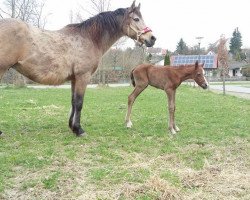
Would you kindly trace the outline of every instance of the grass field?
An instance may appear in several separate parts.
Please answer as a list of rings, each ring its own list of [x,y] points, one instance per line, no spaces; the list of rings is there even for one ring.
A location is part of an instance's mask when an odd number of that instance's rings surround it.
[[[70,89],[16,89],[12,88],[0,89],[0,130],[5,133],[0,138],[0,199],[122,199],[136,199],[140,200],[163,199],[250,199],[249,146],[250,124],[250,101],[230,96],[224,96],[200,89],[185,86],[181,86],[177,92],[177,105],[176,116],[177,124],[181,130],[174,138],[167,131],[167,115],[166,98],[164,92],[151,88],[145,90],[137,100],[132,113],[133,129],[126,129],[124,123],[127,101],[127,95],[132,91],[132,87],[116,88],[100,88],[87,90],[81,121],[88,135],[83,138],[77,138],[68,130],[68,115],[70,107]]]

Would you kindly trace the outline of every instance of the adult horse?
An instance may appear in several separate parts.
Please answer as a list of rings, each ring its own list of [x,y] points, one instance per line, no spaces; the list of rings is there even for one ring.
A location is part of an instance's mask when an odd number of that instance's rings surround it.
[[[14,19],[4,19],[0,21],[0,80],[6,70],[13,68],[25,76],[34,81],[43,84],[54,85],[58,85],[70,80],[72,91],[72,108],[69,120],[69,126],[74,133],[78,136],[84,135],[84,131],[80,124],[80,119],[84,95],[87,85],[90,80],[92,74],[96,71],[99,62],[102,56],[117,40],[123,36],[127,36],[149,47],[153,46],[156,39],[149,28],[144,23],[140,10],[140,4],[135,7],[135,0],[129,8],[121,8],[114,11],[104,12],[97,15],[81,23],[75,24],[70,24],[57,31],[48,31],[35,28],[21,21]]]
[[[208,88],[208,84],[204,75],[204,70],[203,68],[204,64],[200,65],[199,66],[198,61],[195,64],[176,67],[166,66],[163,67],[159,66],[155,66],[148,64],[143,64],[138,66],[133,69],[131,73],[131,77],[132,83],[135,88],[128,98],[128,109],[126,117],[126,126],[131,129],[132,123],[130,117],[133,104],[135,100],[142,91],[149,85],[165,91],[167,95],[168,99],[169,119],[169,125],[168,127],[171,133],[174,134],[181,130],[176,126],[174,117],[175,109],[175,98],[176,90],[180,84],[184,81],[188,79],[192,79],[200,86],[204,89]]]

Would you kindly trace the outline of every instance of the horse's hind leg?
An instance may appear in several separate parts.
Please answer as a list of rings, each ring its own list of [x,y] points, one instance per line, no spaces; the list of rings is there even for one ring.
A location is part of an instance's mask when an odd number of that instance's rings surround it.
[[[125,120],[126,126],[127,128],[131,128],[132,127],[132,123],[130,117],[133,104],[138,95],[148,86],[146,85],[142,86],[138,86],[136,85],[133,91],[128,97],[128,108]]]
[[[7,69],[6,69],[2,67],[1,66],[0,64],[0,82],[1,84],[1,80],[4,74]],[[0,130],[0,136],[1,136],[3,132]]]
[[[2,58],[5,56],[7,57],[7,55],[5,55],[0,54],[0,55],[0,82],[4,74],[9,68],[15,64],[15,62],[13,62],[3,59],[1,59]]]
[[[0,64],[0,82],[4,74],[7,70],[9,68],[6,67],[2,67]]]

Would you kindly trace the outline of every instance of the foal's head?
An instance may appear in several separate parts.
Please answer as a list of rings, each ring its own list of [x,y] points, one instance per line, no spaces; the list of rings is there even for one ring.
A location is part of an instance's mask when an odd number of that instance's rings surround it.
[[[198,85],[204,89],[207,89],[208,87],[208,83],[204,75],[205,75],[205,72],[203,68],[204,67],[204,63],[200,65],[199,66],[198,61],[196,61],[195,66],[195,70],[193,76],[193,78]]]
[[[156,38],[152,33],[151,29],[145,25],[145,24],[140,11],[140,3],[136,8],[135,4],[135,0],[132,5],[127,10],[127,15],[125,19],[125,24],[124,22],[123,30],[124,34],[133,39],[137,40],[138,43],[144,44],[148,47],[149,47],[153,46],[156,40]]]

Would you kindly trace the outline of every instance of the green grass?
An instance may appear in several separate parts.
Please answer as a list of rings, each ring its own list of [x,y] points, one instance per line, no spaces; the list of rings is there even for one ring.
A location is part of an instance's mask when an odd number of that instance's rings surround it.
[[[235,148],[239,145],[235,141],[249,141],[250,119],[250,101],[230,96],[224,96],[200,89],[196,89],[186,86],[181,86],[177,91],[176,114],[177,124],[182,131],[173,138],[167,131],[167,102],[165,92],[151,88],[146,89],[138,98],[134,105],[132,115],[132,121],[134,125],[132,129],[126,129],[124,123],[127,104],[127,96],[132,91],[132,87],[118,88],[106,88],[88,89],[85,96],[84,107],[82,113],[82,124],[88,134],[85,138],[76,138],[70,131],[68,127],[68,115],[70,107],[70,90],[64,89],[42,89],[44,90],[21,88],[17,89],[13,88],[0,89],[0,129],[4,132],[4,136],[0,137],[0,194],[6,195],[8,191],[17,190],[24,196],[28,194],[31,199],[36,195],[41,195],[51,190],[48,197],[75,198],[79,197],[83,194],[96,194],[96,198],[105,199],[121,191],[121,199],[152,199],[160,197],[163,191],[149,188],[145,191],[131,189],[131,193],[125,194],[123,188],[128,184],[138,186],[148,184],[152,177],[158,177],[173,187],[178,188],[185,194],[186,190],[183,184],[181,169],[191,169],[198,172],[206,169],[206,163],[215,164],[215,152],[228,146]],[[249,149],[243,148],[232,157],[246,151],[249,153]],[[28,192],[31,187],[35,193]],[[103,195],[104,190],[107,195]]]

